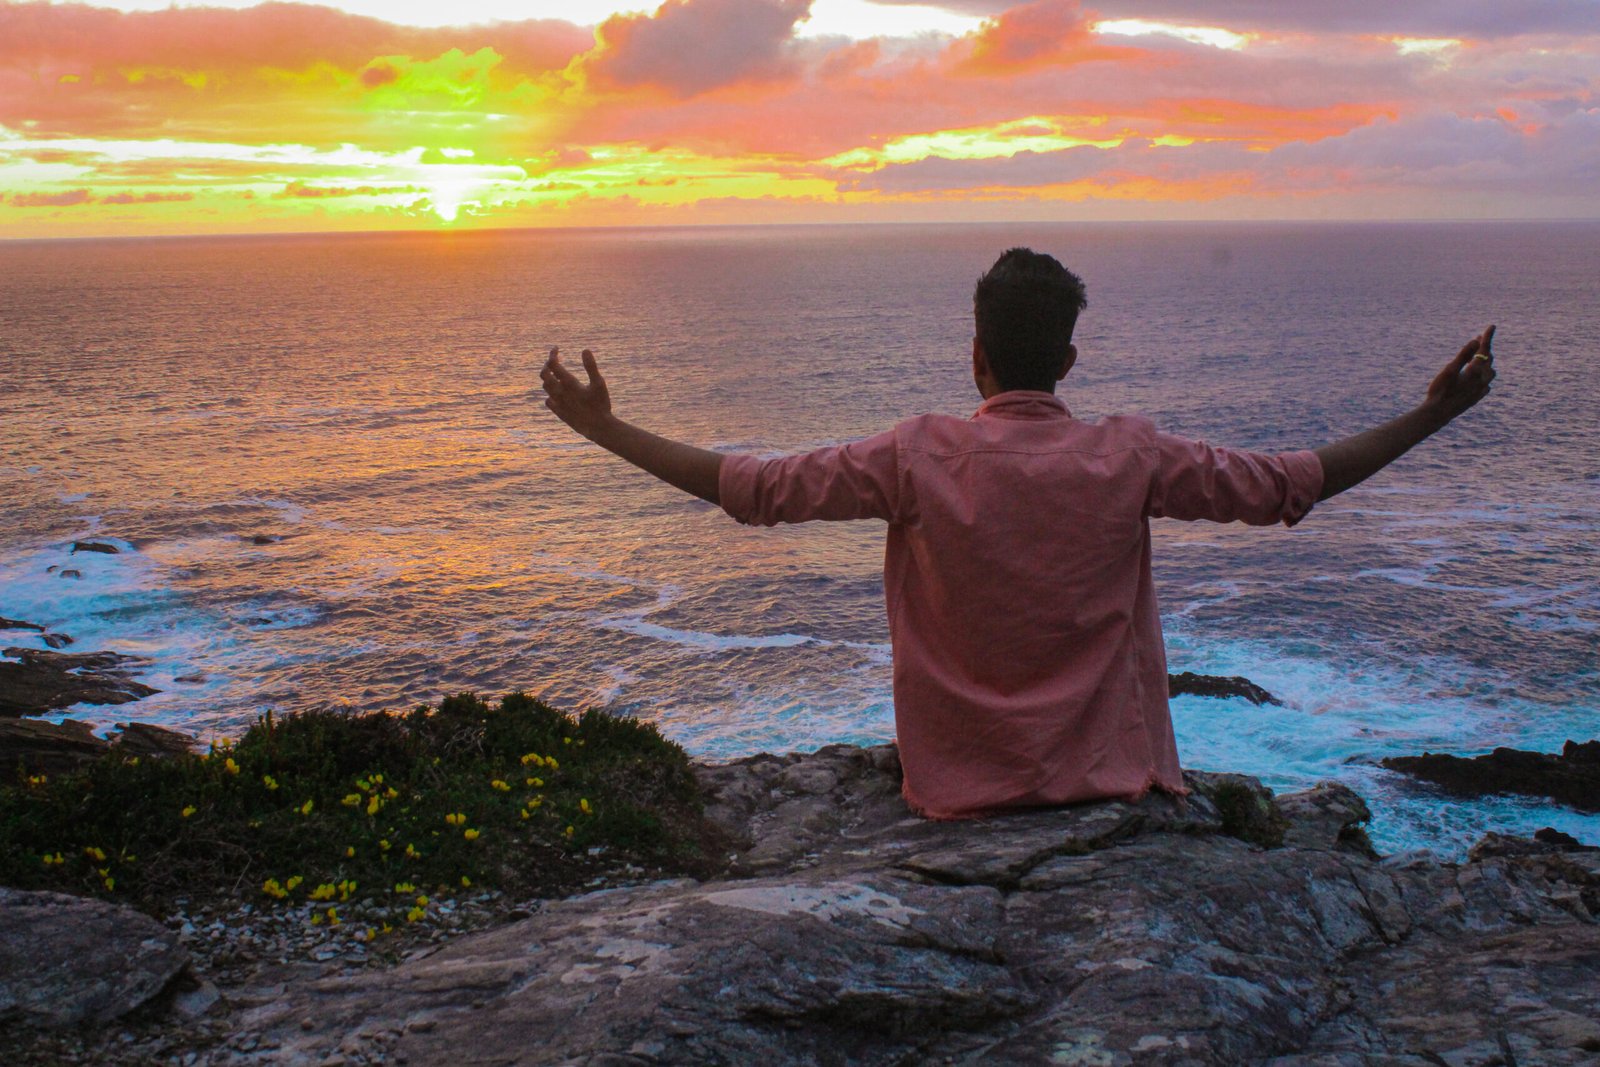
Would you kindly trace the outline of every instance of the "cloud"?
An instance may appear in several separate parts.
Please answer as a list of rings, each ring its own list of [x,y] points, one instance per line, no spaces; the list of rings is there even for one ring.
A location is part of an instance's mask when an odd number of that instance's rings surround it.
[[[1600,4],[1592,0],[1425,0],[1398,3],[1393,0],[1274,0],[1265,4],[1257,0],[1096,0],[1095,9],[1102,18],[1142,18],[1191,25],[1340,34],[1377,34],[1431,37],[1497,38],[1525,34],[1593,34],[1600,23]]]
[[[652,14],[618,15],[605,20],[596,30],[597,47],[581,61],[581,69],[589,84],[605,91],[650,87],[680,98],[743,82],[773,81],[792,77],[798,70],[793,33],[796,24],[807,16],[812,0],[667,0]]]
[[[368,196],[407,191],[402,189],[367,186],[349,187],[343,186],[309,185],[297,180],[286,184],[282,191],[275,195],[286,198],[301,198],[305,199],[356,196]]]
[[[986,22],[970,42],[971,52],[962,65],[964,69],[986,73],[1015,72],[1042,64],[1077,62],[1116,55],[1116,51],[1096,45],[1089,29],[1089,22],[1075,0],[1034,0],[1006,10],[993,20]]]
[[[99,199],[101,203],[125,205],[192,201],[195,197],[194,192],[148,192],[140,194],[129,192],[110,194]]]
[[[55,193],[45,193],[41,192],[13,194],[8,202],[15,207],[27,208],[79,206],[93,202],[90,190],[86,188],[78,188]]]
[[[29,123],[42,135],[89,133],[160,136],[178,133],[224,139],[267,138],[287,123],[297,124],[296,139],[326,144],[349,138],[353,121],[365,125],[370,117],[362,92],[393,87],[412,66],[454,54],[471,55],[488,48],[497,58],[493,87],[506,114],[526,112],[530,87],[555,78],[573,59],[595,45],[592,31],[555,19],[452,28],[416,28],[306,4],[268,3],[245,9],[186,7],[127,13],[82,4],[0,3],[0,125],[18,129]]]

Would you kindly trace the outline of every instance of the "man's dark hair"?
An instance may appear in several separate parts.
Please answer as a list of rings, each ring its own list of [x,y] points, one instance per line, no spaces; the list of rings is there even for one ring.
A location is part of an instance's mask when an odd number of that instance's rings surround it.
[[[1062,368],[1078,314],[1087,304],[1083,280],[1052,257],[1020,247],[1007,250],[978,281],[973,295],[977,337],[995,377],[1002,389],[1053,391]]]

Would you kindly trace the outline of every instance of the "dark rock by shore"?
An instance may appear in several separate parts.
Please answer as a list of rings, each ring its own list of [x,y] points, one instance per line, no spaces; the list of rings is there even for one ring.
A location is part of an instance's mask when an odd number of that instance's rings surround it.
[[[1161,794],[955,824],[917,819],[900,800],[896,751],[832,746],[812,755],[760,756],[699,770],[711,820],[729,840],[727,874],[709,881],[677,880],[611,889],[544,905],[520,921],[458,938],[394,967],[286,979],[281,971],[225,988],[220,1027],[234,1036],[198,1057],[205,1063],[463,1063],[543,1064],[962,1063],[1397,1065],[1593,1062],[1600,1049],[1600,855],[1542,841],[1488,849],[1461,865],[1417,855],[1375,860],[1357,834],[1366,806],[1337,784],[1276,798],[1245,776],[1187,773],[1188,801]]]
[[[97,737],[87,723],[74,720],[52,723],[35,718],[0,718],[0,768],[8,773],[20,766],[29,774],[59,775],[70,771],[114,749],[128,756],[161,757],[194,751],[198,741],[190,735],[149,724],[121,723],[107,740]]]
[[[104,542],[94,541],[74,541],[71,546],[69,554],[75,554],[79,552],[90,552],[106,554],[119,554],[121,550],[115,546]]]
[[[1381,765],[1428,781],[1455,795],[1472,797],[1507,793],[1547,797],[1586,812],[1600,811],[1600,739],[1579,743],[1567,740],[1560,756],[1501,747],[1486,755],[1470,758],[1441,754],[1385,758]]]
[[[30,622],[0,617],[0,630],[24,630],[39,633],[43,641],[52,649],[59,649],[74,643],[74,639],[66,634],[50,632],[46,626]]]
[[[1169,696],[1192,695],[1207,697],[1242,697],[1259,706],[1265,704],[1282,706],[1282,701],[1261,687],[1241,676],[1217,676],[1201,675],[1189,672],[1168,675]]]
[[[132,673],[149,662],[143,658],[111,652],[69,653],[11,647],[5,649],[0,664],[0,715],[31,715],[82,703],[106,705],[126,703],[156,693],[155,689],[133,680]]]

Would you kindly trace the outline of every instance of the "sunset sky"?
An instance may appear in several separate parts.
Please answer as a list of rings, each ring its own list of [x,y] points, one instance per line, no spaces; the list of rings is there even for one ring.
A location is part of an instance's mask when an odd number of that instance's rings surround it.
[[[1600,0],[1097,0],[891,2],[886,0],[500,0],[179,5],[137,1],[95,4],[0,3],[0,237],[477,227],[802,222],[1152,218],[1600,218]]]

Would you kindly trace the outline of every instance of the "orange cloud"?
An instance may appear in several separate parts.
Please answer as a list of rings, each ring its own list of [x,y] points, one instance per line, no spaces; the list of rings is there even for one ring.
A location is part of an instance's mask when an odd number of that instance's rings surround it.
[[[90,203],[93,199],[88,188],[79,188],[56,193],[21,193],[12,195],[8,202],[13,206],[23,208],[56,207],[78,206]]]
[[[106,204],[146,204],[168,202],[181,202],[194,200],[195,196],[194,192],[150,192],[139,194],[124,192],[110,195],[100,198],[100,202]]]
[[[986,22],[969,44],[962,43],[971,50],[957,65],[964,73],[1008,74],[1043,65],[1064,64],[1138,56],[1137,50],[1114,48],[1097,44],[1090,30],[1090,20],[1075,0],[1034,0],[1003,11],[998,17]]]

